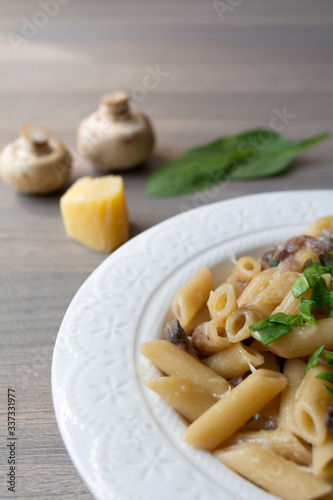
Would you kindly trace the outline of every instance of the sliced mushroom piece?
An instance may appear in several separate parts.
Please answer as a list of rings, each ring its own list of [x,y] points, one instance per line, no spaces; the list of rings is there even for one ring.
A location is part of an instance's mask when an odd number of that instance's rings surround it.
[[[184,330],[179,323],[178,319],[174,319],[166,324],[165,332],[166,340],[170,342],[186,352],[194,357],[198,359],[198,357],[194,349],[192,348],[191,343]]]

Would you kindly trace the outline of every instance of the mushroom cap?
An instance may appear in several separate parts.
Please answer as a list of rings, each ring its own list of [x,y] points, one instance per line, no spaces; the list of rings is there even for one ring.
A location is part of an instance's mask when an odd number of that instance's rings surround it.
[[[26,124],[21,129],[19,138],[5,147],[0,154],[0,172],[4,182],[22,192],[33,194],[46,194],[55,191],[64,185],[67,181],[70,174],[72,161],[69,152],[61,141],[51,137],[49,133],[45,128],[32,124]]]
[[[113,117],[101,117],[98,111],[91,114],[80,123],[77,136],[77,149],[79,154],[91,161],[98,170],[104,173],[121,170],[125,170],[133,168],[143,163],[150,155],[153,149],[155,140],[152,127],[147,117],[142,113],[136,110],[130,110],[127,117],[120,119]]]
[[[106,93],[101,97],[100,102],[101,104],[110,108],[127,106],[130,97],[128,93],[124,91],[111,91],[107,93]]]

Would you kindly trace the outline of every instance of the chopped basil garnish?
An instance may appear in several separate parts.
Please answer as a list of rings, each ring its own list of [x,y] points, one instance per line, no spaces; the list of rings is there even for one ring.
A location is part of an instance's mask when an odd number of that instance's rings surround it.
[[[311,307],[316,307],[316,303],[312,300],[301,298],[300,305],[300,313],[304,321],[305,321],[310,324],[315,324],[316,320],[314,316],[311,312]]]
[[[300,314],[288,315],[281,312],[267,317],[260,321],[249,326],[249,329],[256,331],[258,331],[264,345],[268,344],[293,330],[290,325],[293,324],[299,326],[303,326],[304,322]]]
[[[270,261],[269,262],[269,268],[277,267],[279,265],[280,261],[279,259],[275,259]]]
[[[322,379],[327,381],[333,383],[333,373],[332,371],[328,371],[326,372],[320,373],[314,378]]]
[[[332,397],[333,397],[333,390],[326,385],[324,383],[324,386]]]
[[[325,353],[324,354],[324,355],[326,359],[327,364],[332,365],[333,365],[333,353],[331,352],[327,352]]]
[[[298,314],[292,315],[288,315],[284,313],[280,312],[270,316],[268,318],[271,323],[274,322],[288,325],[293,324],[297,325],[298,326],[303,326],[304,321],[303,321],[302,317]]]
[[[295,298],[297,298],[303,294],[308,290],[310,289],[310,285],[308,281],[306,276],[303,273],[302,275],[298,277],[291,287],[292,292]]]
[[[269,317],[266,318],[249,326],[249,329],[260,332],[262,330],[269,327],[270,325]]]
[[[276,323],[271,326],[260,331],[259,330],[259,334],[265,346],[270,343],[276,340],[290,332],[293,331],[292,327],[289,325]]]
[[[309,275],[308,278],[309,283],[312,289],[312,291],[310,299],[316,303],[316,307],[324,305],[328,303],[329,297],[329,291],[325,279],[320,275]]]
[[[328,301],[329,307],[329,313],[328,318],[333,318],[333,290],[332,290],[328,292],[329,297]]]
[[[322,352],[325,347],[325,345],[322,345],[322,346],[318,348],[310,358],[304,372],[304,375],[307,371],[307,370],[317,365],[319,361],[319,358]]]
[[[331,271],[331,266],[324,266],[316,262],[312,262],[309,266],[308,265],[304,271],[303,270],[304,274],[323,274],[330,273]]]

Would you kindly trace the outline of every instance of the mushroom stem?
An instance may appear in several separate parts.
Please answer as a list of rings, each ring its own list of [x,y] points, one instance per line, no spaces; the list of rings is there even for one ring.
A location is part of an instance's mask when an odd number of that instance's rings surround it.
[[[22,146],[25,150],[37,154],[44,154],[50,152],[49,142],[50,136],[48,131],[44,128],[37,125],[28,123],[22,126],[19,133]]]
[[[128,102],[130,97],[126,92],[120,91],[115,91],[113,92],[109,92],[103,95],[100,100],[99,112],[104,115],[113,116],[117,118],[124,118],[128,116],[129,110]]]

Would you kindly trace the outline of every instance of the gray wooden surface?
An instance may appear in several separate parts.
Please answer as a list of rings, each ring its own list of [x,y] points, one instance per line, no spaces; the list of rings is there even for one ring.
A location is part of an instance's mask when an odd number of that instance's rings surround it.
[[[26,19],[43,23],[36,13],[42,9],[37,1],[7,0],[1,2],[2,43],[1,62],[1,147],[15,138],[22,123],[32,121],[44,125],[71,148],[75,157],[74,179],[87,174],[94,174],[94,170],[75,153],[75,134],[79,120],[95,108],[100,94],[110,89],[127,89],[153,120],[158,139],[154,155],[146,166],[125,175],[125,184],[133,236],[186,208],[246,194],[286,189],[333,188],[333,149],[331,140],[303,154],[284,175],[271,179],[222,185],[214,196],[188,196],[172,199],[153,199],[144,195],[144,187],[149,173],[165,159],[179,154],[186,148],[225,134],[231,134],[251,127],[269,126],[276,113],[286,109],[293,117],[284,124],[283,133],[294,138],[304,138],[333,128],[332,118],[333,88],[333,3],[329,0],[252,0],[220,2],[219,16],[212,1],[198,0],[140,1],[70,0],[59,6],[59,11],[29,39],[23,38],[14,48],[13,34],[22,36]],[[66,239],[59,211],[59,194],[46,197],[22,196],[1,184],[1,399],[0,498],[92,498],[68,457],[57,427],[53,410],[50,382],[52,352],[59,325],[73,295],[88,276],[106,257]],[[17,481],[15,494],[7,491],[6,398],[8,386],[16,390],[17,406]],[[158,69],[163,74],[149,90],[144,88],[147,72]]]

